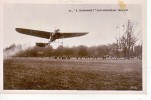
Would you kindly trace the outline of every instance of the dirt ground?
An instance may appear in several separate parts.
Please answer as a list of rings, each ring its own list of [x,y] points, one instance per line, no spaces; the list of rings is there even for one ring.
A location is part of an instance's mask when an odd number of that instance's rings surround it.
[[[79,60],[74,59],[68,60],[51,59],[47,58],[10,58],[8,59],[4,59],[4,90],[124,90],[137,91],[141,91],[142,89],[142,61],[140,60],[104,60],[100,59],[94,60],[87,60],[85,59]]]

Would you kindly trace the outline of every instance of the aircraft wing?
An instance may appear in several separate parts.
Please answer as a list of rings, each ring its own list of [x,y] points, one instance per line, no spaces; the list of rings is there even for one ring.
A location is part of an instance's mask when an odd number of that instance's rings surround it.
[[[64,38],[68,38],[81,36],[88,34],[88,32],[72,32],[70,33],[61,33],[61,35],[59,39]]]
[[[16,28],[16,31],[22,34],[24,34],[38,37],[49,39],[51,34],[53,33],[51,32],[42,31],[29,29],[20,28]]]

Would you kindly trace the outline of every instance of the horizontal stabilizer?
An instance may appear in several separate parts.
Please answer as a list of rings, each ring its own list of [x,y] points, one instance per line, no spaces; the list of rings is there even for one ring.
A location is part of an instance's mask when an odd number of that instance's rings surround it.
[[[45,47],[50,43],[36,43],[36,46],[41,47]]]

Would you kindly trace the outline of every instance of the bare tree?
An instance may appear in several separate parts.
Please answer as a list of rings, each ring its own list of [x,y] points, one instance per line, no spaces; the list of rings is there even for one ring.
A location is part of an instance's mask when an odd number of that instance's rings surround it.
[[[131,23],[129,19],[126,25],[126,28],[125,33],[121,36],[119,40],[119,44],[118,44],[120,49],[124,50],[123,51],[124,57],[130,59],[131,52],[135,51],[134,50],[134,47],[137,40],[136,36],[134,34],[135,30],[134,25],[132,22]]]

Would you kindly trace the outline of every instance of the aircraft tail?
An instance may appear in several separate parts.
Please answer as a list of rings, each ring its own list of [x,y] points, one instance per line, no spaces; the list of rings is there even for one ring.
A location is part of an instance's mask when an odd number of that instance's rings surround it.
[[[36,43],[36,46],[41,47],[45,47],[50,43]]]

